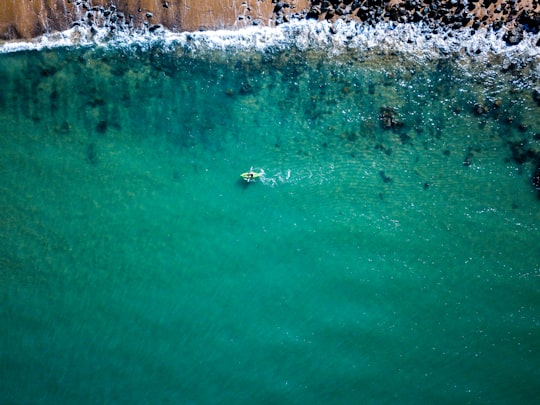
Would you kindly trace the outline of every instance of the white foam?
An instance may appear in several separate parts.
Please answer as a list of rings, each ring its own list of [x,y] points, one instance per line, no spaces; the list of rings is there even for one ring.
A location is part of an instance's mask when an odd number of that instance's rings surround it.
[[[115,48],[136,45],[150,47],[158,43],[164,47],[182,47],[188,52],[195,54],[210,51],[264,51],[294,48],[302,51],[310,49],[324,50],[334,55],[353,50],[359,52],[398,52],[418,58],[434,58],[460,55],[468,57],[480,58],[484,55],[497,55],[537,63],[540,56],[540,48],[535,44],[540,38],[540,34],[524,33],[524,38],[518,45],[508,46],[503,39],[505,28],[498,31],[480,29],[471,33],[470,29],[456,30],[434,34],[423,24],[401,24],[383,23],[373,26],[339,20],[333,23],[302,20],[276,27],[250,27],[237,30],[224,30],[174,33],[166,30],[161,30],[151,33],[146,30],[118,32],[112,35],[107,28],[76,27],[63,32],[44,35],[30,41],[11,41],[0,44],[0,53],[8,53],[29,50],[40,50],[61,47],[94,46],[103,46]]]

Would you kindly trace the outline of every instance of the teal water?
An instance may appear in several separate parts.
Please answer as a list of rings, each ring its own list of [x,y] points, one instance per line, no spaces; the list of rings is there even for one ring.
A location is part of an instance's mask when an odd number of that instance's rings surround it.
[[[1,345],[0,402],[9,404],[198,403],[536,403],[539,393],[540,201],[530,182],[534,162],[516,163],[511,150],[539,150],[540,113],[520,75],[486,73],[482,62],[464,69],[447,58],[419,63],[399,56],[345,54],[335,60],[313,51],[210,53],[201,57],[177,50],[134,46],[121,49],[87,47],[0,55],[0,221]],[[266,174],[263,180],[248,184],[238,177],[252,166]]]

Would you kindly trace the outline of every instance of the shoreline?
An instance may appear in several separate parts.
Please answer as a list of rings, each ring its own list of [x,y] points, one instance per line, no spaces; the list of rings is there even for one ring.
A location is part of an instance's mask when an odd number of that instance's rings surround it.
[[[460,59],[470,57],[478,60],[484,56],[501,56],[518,67],[528,64],[534,65],[533,73],[540,78],[540,33],[524,32],[519,42],[513,45],[508,44],[507,37],[511,31],[507,26],[497,30],[488,27],[475,30],[464,28],[449,30],[433,30],[431,26],[422,22],[416,22],[397,24],[393,22],[380,22],[376,24],[367,24],[339,19],[333,22],[326,20],[300,19],[273,27],[261,26],[249,26],[232,30],[228,29],[173,32],[162,26],[112,30],[108,27],[78,23],[65,31],[46,34],[35,38],[0,41],[0,54],[22,51],[49,49],[74,46],[104,46],[114,48],[123,48],[137,44],[151,47],[158,43],[165,47],[182,46],[186,53],[203,53],[207,51],[257,51],[270,52],[289,49],[324,51],[332,57],[349,51],[393,53],[399,53],[418,58],[456,57]]]
[[[95,29],[106,28],[112,31],[131,31],[167,29],[172,32],[183,32],[225,29],[232,30],[252,26],[275,27],[289,22],[309,19],[334,23],[339,20],[372,26],[383,22],[398,25],[412,23],[422,23],[434,32],[468,29],[475,31],[482,29],[491,29],[495,31],[506,29],[505,40],[508,45],[517,45],[523,38],[525,32],[536,33],[540,32],[540,0],[477,0],[460,2],[456,0],[443,1],[439,0],[291,0],[287,1],[269,0],[230,0],[226,2],[215,0],[39,0],[32,3],[11,1],[0,10],[0,37],[4,40],[26,40],[46,34],[64,31],[75,26],[85,26]]]
[[[202,31],[175,33],[161,26],[154,29],[147,25],[142,28],[113,29],[103,21],[82,22],[63,32],[46,35],[31,41],[17,41],[0,43],[0,54],[74,46],[95,46],[129,53],[148,50],[156,53],[155,63],[156,71],[168,72],[166,64],[160,56],[167,53],[207,58],[214,51],[218,51],[219,58],[230,57],[227,51],[255,51],[258,55],[252,60],[270,58],[282,52],[294,58],[295,52],[320,51],[329,56],[328,60],[346,63],[354,60],[362,62],[373,57],[373,63],[394,59],[401,67],[408,64],[407,56],[414,62],[450,60],[474,81],[491,80],[495,77],[517,89],[525,90],[522,96],[533,102],[533,106],[540,107],[540,88],[537,83],[540,78],[540,34],[523,31],[521,39],[513,45],[508,43],[508,34],[514,30],[506,25],[499,29],[489,28],[472,29],[464,27],[447,30],[440,30],[423,21],[399,23],[392,21],[381,21],[375,24],[366,24],[353,20],[338,18],[334,20],[300,19],[273,27],[251,26],[236,30]],[[540,134],[531,134],[527,123],[515,122],[516,131],[523,134],[520,139],[506,142],[513,160],[521,166],[524,162],[531,166],[531,182],[540,199],[540,152],[536,147]],[[473,108],[474,114],[487,122],[490,118],[499,119],[499,105],[503,101],[480,98]],[[390,112],[382,111],[382,119],[389,130],[399,121],[394,121]],[[40,74],[46,78],[51,72],[45,68]],[[513,124],[514,118],[508,116],[508,125]],[[344,57],[334,59],[338,54]],[[464,159],[464,164],[471,159]]]

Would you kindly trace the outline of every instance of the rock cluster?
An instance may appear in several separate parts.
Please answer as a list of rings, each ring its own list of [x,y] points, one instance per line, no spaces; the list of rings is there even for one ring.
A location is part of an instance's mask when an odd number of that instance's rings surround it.
[[[128,29],[131,25],[136,29],[161,25],[173,31],[192,31],[202,29],[213,29],[243,27],[249,25],[272,25],[285,23],[295,19],[312,19],[333,21],[340,19],[370,24],[381,22],[403,23],[422,22],[435,30],[443,27],[451,29],[468,28],[475,30],[482,27],[498,29],[504,26],[510,28],[505,38],[510,45],[516,44],[522,39],[524,31],[538,32],[540,28],[540,0],[317,0],[105,0],[43,0],[31,2],[26,1],[9,2],[0,9],[0,38],[9,39],[34,37],[47,32],[66,30],[74,21],[80,23],[85,22],[97,25],[101,22],[107,23],[112,29]]]
[[[89,2],[80,0],[67,0],[71,2],[82,9],[81,18],[72,23],[73,26],[78,26],[85,25],[91,27],[91,33],[97,32],[98,27],[105,27],[112,31],[122,31],[133,30],[135,27],[135,14],[130,14],[126,15],[123,11],[119,11],[116,6],[111,4],[109,7],[99,6],[92,6]],[[143,12],[144,19],[138,28],[147,28],[151,33],[163,27],[161,24],[152,24],[153,13],[149,12]],[[140,14],[143,10],[139,9]]]
[[[172,31],[195,31],[203,29],[231,29],[254,25],[272,25],[276,22],[285,22],[290,20],[290,15],[309,8],[309,0],[290,0],[286,3],[278,4],[269,0],[38,0],[9,0],[0,6],[0,38],[5,40],[36,37],[45,33],[66,30],[75,22],[80,24],[88,22],[97,26],[99,22],[104,21],[115,29],[127,29],[131,25],[137,30],[157,25],[161,25]],[[123,22],[120,17],[122,12],[126,18]],[[100,15],[100,13],[110,12],[109,16]]]
[[[422,22],[432,29],[446,28],[451,29],[469,28],[475,30],[484,27],[490,27],[496,30],[506,26],[509,30],[505,38],[508,44],[513,45],[519,43],[523,37],[523,31],[539,32],[540,28],[540,2],[536,0],[527,1],[523,0],[472,0],[468,1],[446,0],[311,0],[309,9],[303,13],[303,18],[333,21],[341,19],[371,24],[383,22],[406,23],[417,23]]]

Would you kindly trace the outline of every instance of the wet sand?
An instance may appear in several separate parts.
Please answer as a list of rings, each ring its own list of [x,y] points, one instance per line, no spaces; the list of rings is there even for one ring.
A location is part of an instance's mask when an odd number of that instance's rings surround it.
[[[271,25],[275,6],[270,0],[230,0],[226,1],[214,0],[119,0],[115,1],[105,0],[82,1],[78,0],[35,0],[31,2],[18,0],[4,0],[7,2],[0,9],[0,39],[31,38],[47,32],[64,30],[71,27],[73,23],[81,20],[89,22],[94,18],[93,14],[100,11],[105,12],[113,7],[118,11],[137,28],[159,24],[173,31],[192,31],[204,29],[237,28],[249,25]],[[309,0],[291,0],[285,8],[288,14],[308,9]]]
[[[261,25],[270,26],[287,22],[293,19],[308,18],[333,21],[341,19],[372,23],[387,21],[401,23],[422,21],[431,26],[455,28],[469,27],[476,29],[489,26],[498,29],[505,25],[533,31],[537,30],[540,22],[540,2],[536,0],[484,0],[470,1],[467,6],[455,0],[446,1],[384,0],[292,0],[286,1],[264,0],[118,0],[113,2],[109,0],[4,0],[5,4],[0,9],[0,39],[32,38],[44,33],[65,30],[75,24],[111,24],[110,19],[104,18],[113,14],[115,28],[121,21],[126,28],[140,29],[163,26],[173,31],[189,31],[239,28],[251,25]]]

